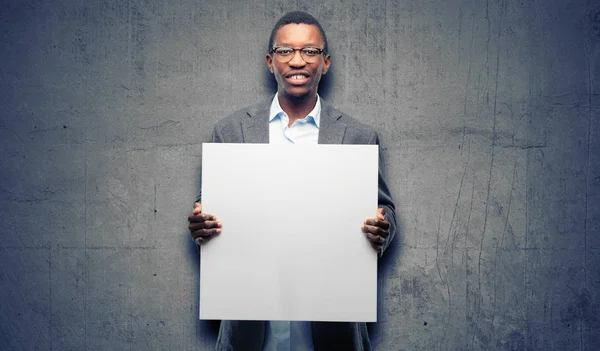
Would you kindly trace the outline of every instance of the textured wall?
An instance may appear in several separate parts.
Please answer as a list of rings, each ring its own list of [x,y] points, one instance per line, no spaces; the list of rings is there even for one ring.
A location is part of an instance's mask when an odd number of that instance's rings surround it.
[[[215,323],[198,321],[198,255],[186,231],[186,220],[197,190],[202,141],[208,141],[213,122],[235,109],[268,96],[274,89],[263,60],[271,25],[286,11],[304,8],[319,18],[327,31],[333,55],[332,70],[320,89],[327,100],[378,129],[382,135],[387,178],[397,203],[402,233],[380,264],[379,322],[369,327],[378,350],[597,350],[600,345],[600,6],[591,0],[475,1],[462,0],[314,1],[180,1],[60,0],[3,2],[0,11],[0,133],[1,141],[0,234],[0,350],[178,350],[209,349],[216,339]]]

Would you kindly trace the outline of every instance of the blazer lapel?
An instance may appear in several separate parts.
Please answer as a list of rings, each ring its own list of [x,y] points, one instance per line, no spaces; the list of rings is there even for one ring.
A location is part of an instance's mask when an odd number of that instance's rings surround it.
[[[270,107],[272,99],[269,99],[247,110],[247,117],[242,121],[243,143],[269,143],[269,130],[268,119]],[[341,121],[342,114],[333,108],[321,98],[321,114],[318,144],[342,144],[347,126],[344,122]]]
[[[257,105],[247,111],[247,117],[242,121],[243,143],[269,143],[269,132],[268,121],[270,105],[270,99]]]
[[[344,137],[347,125],[341,121],[342,114],[333,108],[322,99],[321,100],[321,112],[320,127],[318,141],[319,144],[342,144]]]

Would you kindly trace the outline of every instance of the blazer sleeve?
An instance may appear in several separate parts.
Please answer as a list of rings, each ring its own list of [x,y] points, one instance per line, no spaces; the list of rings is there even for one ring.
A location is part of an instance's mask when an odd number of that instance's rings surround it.
[[[390,223],[389,232],[390,234],[388,238],[384,243],[382,254],[389,246],[391,242],[396,235],[397,227],[396,209],[390,192],[381,171],[383,166],[382,161],[381,153],[379,153],[378,188],[378,208],[384,208],[385,213],[384,218]],[[377,132],[373,132],[369,141],[370,144],[375,144],[380,146],[380,141]]]
[[[213,129],[212,138],[212,142],[215,143],[223,143],[224,139],[218,125],[216,125]],[[196,199],[196,202],[201,203],[202,195],[202,169],[200,169],[200,188],[198,195]]]

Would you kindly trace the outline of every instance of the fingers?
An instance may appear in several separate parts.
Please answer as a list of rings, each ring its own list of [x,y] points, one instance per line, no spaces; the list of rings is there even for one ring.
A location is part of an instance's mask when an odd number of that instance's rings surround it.
[[[215,235],[201,236],[194,238],[194,242],[198,245],[202,245],[203,244],[218,234],[213,234]]]
[[[390,235],[389,230],[389,223],[385,222],[378,223],[378,220],[370,219],[366,219],[361,229],[365,234],[368,233],[372,234],[376,236],[379,236],[385,239]]]
[[[381,253],[383,249],[383,245],[381,244],[379,244],[373,243],[372,242],[370,243],[373,248],[376,252]]]
[[[189,216],[188,217],[188,221],[191,223],[198,222],[202,222],[212,220],[216,220],[216,218],[214,215],[202,213],[198,213],[200,214],[193,214]]]
[[[215,236],[221,234],[222,223],[216,219],[215,215],[202,213],[202,207],[201,203],[194,203],[193,213],[188,218],[189,224],[188,228],[192,237],[196,244],[200,245],[206,242]]]
[[[385,210],[383,208],[379,208],[376,213],[377,218],[369,218],[364,221],[361,229],[370,243],[374,250],[380,254],[382,253],[384,244],[389,235],[390,235],[389,230],[390,223],[384,219]]]
[[[373,235],[369,233],[365,233],[365,235],[368,239],[370,244],[375,251],[380,254],[382,253],[385,240],[382,238],[377,236],[373,236]]]
[[[385,240],[385,238],[381,236],[366,232],[365,235],[370,242],[376,244],[382,244]]]
[[[207,241],[220,234],[222,230],[222,223],[215,221],[204,221],[206,222],[190,224],[189,229],[190,229],[190,233],[194,241],[199,245]]]
[[[382,229],[387,231],[388,230],[390,225],[389,222],[384,219],[373,218],[369,218],[365,220],[364,224],[370,226],[378,227]]]
[[[220,234],[222,229],[218,228],[213,228],[211,229],[202,229],[195,231],[191,232],[192,237],[194,240],[201,239],[205,241],[210,239],[215,236]]]
[[[212,221],[192,222],[189,224],[188,228],[191,232],[195,232],[201,230],[213,229],[217,229],[222,228],[222,223],[216,220],[210,220]]]

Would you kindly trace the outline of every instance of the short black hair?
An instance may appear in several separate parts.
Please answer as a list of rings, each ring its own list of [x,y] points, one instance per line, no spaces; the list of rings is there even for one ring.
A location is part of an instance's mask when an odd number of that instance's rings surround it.
[[[325,32],[320,24],[317,19],[308,13],[301,11],[292,11],[294,12],[289,12],[282,16],[277,22],[272,30],[269,40],[268,52],[270,53],[273,47],[274,39],[277,32],[280,28],[288,24],[303,24],[314,25],[318,28],[323,39],[324,43],[323,53],[326,54],[328,53],[328,44]]]

